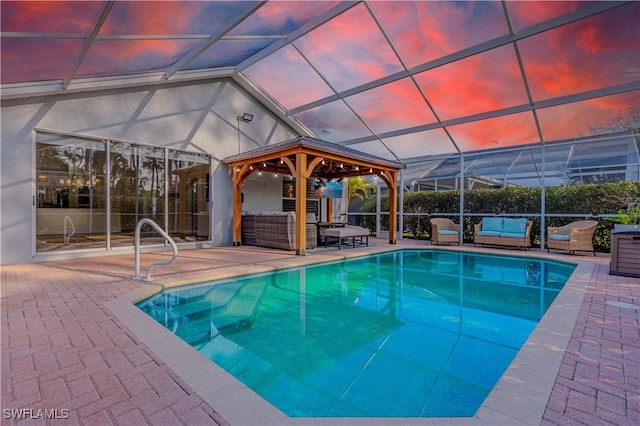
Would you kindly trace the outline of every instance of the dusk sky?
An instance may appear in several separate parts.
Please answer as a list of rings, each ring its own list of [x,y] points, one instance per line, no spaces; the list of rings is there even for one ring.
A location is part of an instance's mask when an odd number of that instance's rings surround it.
[[[546,21],[590,9],[594,2],[532,1],[507,2],[507,12],[514,32],[512,40],[501,2],[377,1],[359,3],[244,69],[244,62],[341,3],[336,1],[289,2],[269,1],[196,58],[183,66],[182,70],[236,66],[321,138],[389,157],[383,143],[401,158],[456,152],[456,148],[467,151],[540,142],[536,117],[545,142],[589,135],[593,129],[614,120],[616,116],[640,111],[640,2],[633,2],[590,16],[545,27],[546,31],[531,31]],[[73,78],[111,76],[167,70],[181,58],[218,35],[256,6],[256,2],[208,1],[183,2],[162,1],[156,2],[116,2]],[[56,1],[50,2],[2,1],[2,85],[67,79],[105,3],[100,1]]]

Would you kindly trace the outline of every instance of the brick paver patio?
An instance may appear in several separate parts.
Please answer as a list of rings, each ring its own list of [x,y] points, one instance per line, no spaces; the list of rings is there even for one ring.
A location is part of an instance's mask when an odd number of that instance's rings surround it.
[[[155,425],[204,425],[227,424],[214,407],[209,406],[106,308],[104,304],[139,287],[141,282],[133,280],[133,255],[120,255],[28,264],[5,265],[1,267],[1,324],[2,424]],[[542,421],[543,425],[640,425],[640,310],[629,307],[618,307],[606,302],[617,301],[640,306],[640,279],[611,276],[607,257],[586,258],[581,256],[581,260],[594,261],[595,269]],[[292,258],[291,253],[276,251],[247,251],[239,256],[237,251],[245,248],[218,248],[181,251],[177,264],[154,269],[155,282],[161,283],[198,277],[212,269],[249,264],[254,253],[275,259]],[[144,254],[145,263],[168,257],[166,253]],[[59,417],[49,423],[37,416]],[[417,244],[402,241],[400,245]],[[17,416],[29,418],[16,421]]]

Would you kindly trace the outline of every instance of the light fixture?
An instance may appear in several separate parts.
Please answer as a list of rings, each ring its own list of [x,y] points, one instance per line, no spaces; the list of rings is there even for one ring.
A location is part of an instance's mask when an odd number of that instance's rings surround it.
[[[39,181],[47,181],[47,174],[43,172],[42,172],[38,174],[38,177]]]
[[[243,115],[239,116],[237,116],[237,125],[238,153],[242,152],[241,151],[240,144],[240,123],[241,121],[247,123],[251,122],[253,118],[253,115],[249,113],[244,113]]]
[[[244,113],[242,116],[238,116],[237,119],[240,121],[246,122],[250,122],[252,121],[254,116],[252,114],[248,113]]]

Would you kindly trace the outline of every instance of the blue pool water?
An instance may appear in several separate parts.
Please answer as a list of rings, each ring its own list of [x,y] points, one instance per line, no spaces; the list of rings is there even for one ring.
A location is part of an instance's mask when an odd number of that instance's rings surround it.
[[[169,289],[139,303],[141,309],[288,415],[304,417],[450,417],[473,416],[574,270],[574,265],[538,259],[431,250],[404,250],[385,254]]]

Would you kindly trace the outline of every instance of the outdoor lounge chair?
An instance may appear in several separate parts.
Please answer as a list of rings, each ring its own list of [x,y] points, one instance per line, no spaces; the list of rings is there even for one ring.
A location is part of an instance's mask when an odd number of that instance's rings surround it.
[[[432,218],[430,221],[432,230],[431,235],[431,243],[454,243],[459,244],[459,234],[460,226],[449,219],[443,218]]]
[[[598,224],[596,220],[585,220],[581,221],[576,221],[560,227],[547,227],[547,252],[550,249],[567,250],[573,253],[576,251],[592,251],[595,257],[595,253],[592,242],[593,235]]]

